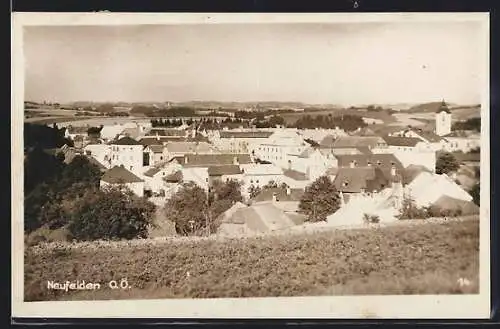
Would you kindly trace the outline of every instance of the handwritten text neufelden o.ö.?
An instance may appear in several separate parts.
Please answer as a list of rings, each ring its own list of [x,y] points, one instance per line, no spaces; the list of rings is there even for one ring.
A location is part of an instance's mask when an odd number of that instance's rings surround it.
[[[105,284],[98,283],[94,282],[88,282],[84,280],[68,281],[63,282],[47,281],[47,289],[52,290],[61,290],[65,291],[76,290],[99,290],[103,287],[114,289],[130,289],[131,287],[128,283],[127,279],[125,278],[119,280],[112,280]]]

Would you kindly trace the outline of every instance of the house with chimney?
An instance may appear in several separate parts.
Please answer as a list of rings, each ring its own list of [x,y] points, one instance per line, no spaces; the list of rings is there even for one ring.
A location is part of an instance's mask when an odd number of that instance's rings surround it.
[[[109,163],[109,167],[122,166],[128,170],[134,173],[140,173],[142,172],[144,160],[143,145],[131,137],[126,136],[121,138],[114,140],[108,143],[108,154],[105,154],[104,161]]]
[[[413,137],[385,136],[384,139],[388,146],[386,151],[394,155],[402,164],[405,168],[411,165],[422,165],[432,171],[435,171],[436,159],[436,153],[431,144],[419,138]]]
[[[123,166],[128,170],[136,174],[141,174],[144,166],[144,155],[143,151],[144,147],[141,143],[127,136],[110,141],[106,144],[87,144],[84,149],[85,155],[92,157],[101,164],[108,169],[117,166]]]
[[[273,163],[282,168],[288,169],[292,169],[292,159],[303,152],[309,145],[299,133],[296,129],[289,129],[282,128],[275,130],[275,132],[264,141],[259,144],[255,149],[255,156],[259,159]]]
[[[322,140],[320,144],[320,148],[325,149],[329,149],[336,154],[368,153],[373,153],[387,148],[387,143],[382,137],[378,136],[341,136],[337,138],[333,136],[327,136]]]
[[[221,180],[225,181],[230,179],[243,180],[244,173],[241,166],[248,165],[253,163],[250,155],[246,154],[185,154],[182,156],[178,156],[171,159],[164,167],[170,172],[180,171],[184,182],[190,181],[207,190],[213,181],[217,180]]]

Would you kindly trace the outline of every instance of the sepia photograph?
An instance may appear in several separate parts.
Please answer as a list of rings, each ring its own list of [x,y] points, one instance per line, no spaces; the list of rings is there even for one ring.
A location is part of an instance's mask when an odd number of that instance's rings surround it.
[[[13,303],[19,315],[94,317],[101,316],[326,317],[488,317],[490,308],[489,239],[489,14],[213,14],[13,14],[13,104],[12,109]]]

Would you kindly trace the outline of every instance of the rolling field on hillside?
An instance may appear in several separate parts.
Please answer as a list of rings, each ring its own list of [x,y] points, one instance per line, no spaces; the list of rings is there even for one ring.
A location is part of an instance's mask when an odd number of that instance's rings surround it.
[[[468,220],[441,224],[429,223],[412,227],[400,226],[374,229],[339,231],[287,236],[239,239],[223,241],[174,242],[166,241],[159,244],[150,243],[139,246],[129,246],[111,249],[108,245],[90,244],[81,248],[55,247],[25,247],[25,301],[50,300],[83,300],[114,299],[246,297],[368,294],[433,294],[478,293],[479,243],[479,220]],[[48,280],[59,282],[82,280],[101,284],[101,289],[85,291],[72,290],[66,291],[46,289]],[[107,284],[110,280],[118,280],[126,278],[130,288],[111,290]],[[466,278],[472,283],[461,288],[456,281],[461,278]]]

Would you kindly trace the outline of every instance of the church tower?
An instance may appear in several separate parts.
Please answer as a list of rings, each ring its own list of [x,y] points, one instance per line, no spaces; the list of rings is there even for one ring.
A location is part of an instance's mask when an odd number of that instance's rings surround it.
[[[435,124],[436,126],[435,131],[436,135],[440,136],[444,136],[450,134],[451,132],[451,112],[448,107],[444,100],[443,100],[440,106],[436,112],[435,119]]]

